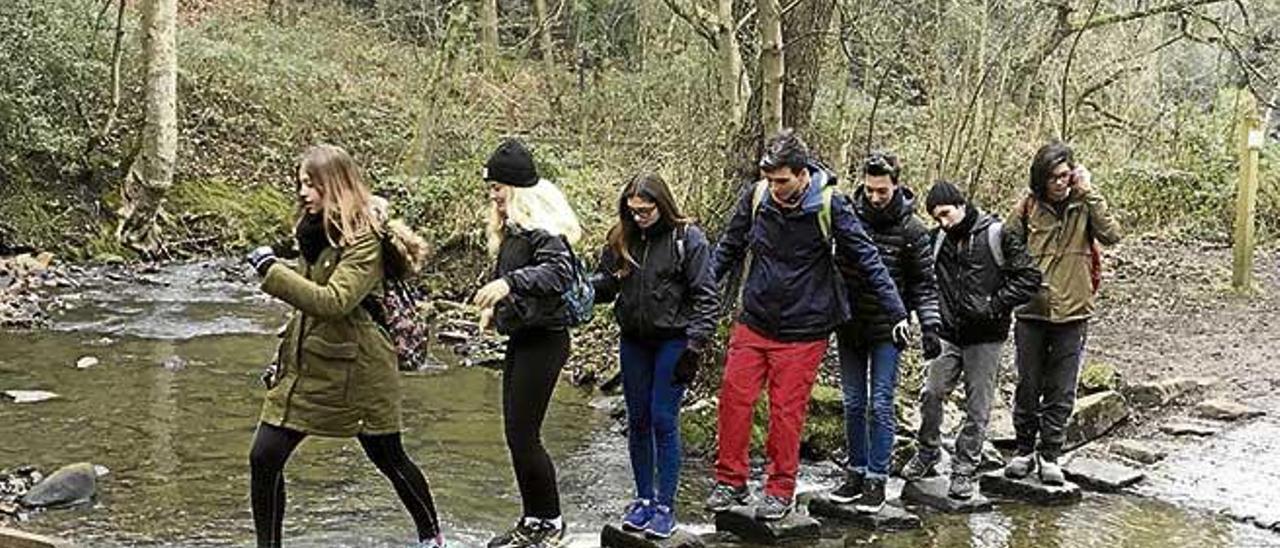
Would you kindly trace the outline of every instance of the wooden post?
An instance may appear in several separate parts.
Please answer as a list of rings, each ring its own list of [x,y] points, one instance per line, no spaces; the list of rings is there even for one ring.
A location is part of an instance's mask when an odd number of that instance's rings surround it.
[[[1233,244],[1233,288],[1238,291],[1249,291],[1252,287],[1253,254],[1255,242],[1255,223],[1254,218],[1258,187],[1260,150],[1264,140],[1255,100],[1249,91],[1240,91],[1238,131],[1239,145],[1239,175]]]

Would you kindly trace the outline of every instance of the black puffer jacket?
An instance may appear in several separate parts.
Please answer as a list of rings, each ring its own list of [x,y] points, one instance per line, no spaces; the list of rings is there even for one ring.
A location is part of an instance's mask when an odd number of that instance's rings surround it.
[[[718,310],[718,291],[709,267],[710,245],[702,230],[692,225],[674,227],[666,223],[660,223],[642,234],[642,239],[629,247],[636,263],[625,277],[616,277],[622,259],[608,246],[602,252],[597,271],[592,278],[597,304],[615,301],[614,314],[623,335],[643,339],[664,339],[687,337],[692,348],[702,348],[713,334]]]
[[[511,294],[495,306],[494,323],[498,332],[507,335],[529,328],[563,329],[571,324],[569,312],[562,296],[572,283],[573,275],[570,250],[564,237],[552,235],[540,229],[528,230],[509,225],[499,251],[491,279],[504,278],[511,287]]]
[[[1008,334],[1012,309],[1028,301],[1040,288],[1041,274],[1030,256],[1022,239],[1011,230],[1002,230],[1001,243],[1005,265],[1000,268],[990,249],[988,231],[996,220],[970,204],[967,218],[951,232],[935,231],[934,238],[944,238],[935,266],[940,298],[942,322],[940,337],[955,344],[964,345],[1005,341]]]
[[[859,186],[855,191],[853,201],[855,213],[878,249],[880,258],[894,282],[905,305],[916,312],[923,329],[938,329],[941,324],[936,281],[934,274],[930,233],[921,220],[914,215],[915,196],[908,187],[900,187],[883,209],[877,209],[868,200],[864,187]],[[845,331],[853,332],[859,341],[875,343],[891,341],[894,319],[884,311],[859,270],[842,261],[838,262],[849,289],[848,293],[853,309],[853,316]]]

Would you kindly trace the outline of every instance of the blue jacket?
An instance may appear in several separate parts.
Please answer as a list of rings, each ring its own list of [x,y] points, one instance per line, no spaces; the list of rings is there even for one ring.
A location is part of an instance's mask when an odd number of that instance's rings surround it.
[[[835,183],[835,176],[818,165],[809,165],[810,185],[800,205],[788,210],[781,210],[767,192],[753,220],[751,211],[753,186],[745,189],[717,245],[712,262],[712,273],[718,282],[732,270],[741,269],[749,245],[753,255],[751,270],[745,277],[739,321],[760,333],[778,341],[808,341],[826,339],[834,328],[852,317],[843,282],[833,263],[833,245],[823,234],[819,222],[823,186]],[[847,264],[860,270],[867,281],[866,290],[874,294],[894,323],[908,317],[896,287],[880,258],[876,247],[856,217],[849,198],[838,192],[832,198],[831,232],[835,250]]]

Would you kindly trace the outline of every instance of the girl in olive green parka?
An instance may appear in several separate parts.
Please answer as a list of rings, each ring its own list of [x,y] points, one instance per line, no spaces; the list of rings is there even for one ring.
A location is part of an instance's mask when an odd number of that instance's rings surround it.
[[[250,453],[252,509],[259,546],[280,546],[284,506],[283,466],[291,453],[306,436],[356,437],[373,463],[388,478],[417,525],[420,546],[435,547],[444,545],[427,479],[404,451],[401,441],[401,414],[397,356],[390,340],[361,303],[368,297],[380,297],[384,275],[383,239],[384,219],[351,157],[341,147],[319,145],[306,150],[296,175],[300,210],[295,236],[302,255],[295,269],[278,262],[269,247],[259,247],[247,258],[262,277],[262,290],[294,307],[277,356],[278,369],[268,377],[268,391]]]

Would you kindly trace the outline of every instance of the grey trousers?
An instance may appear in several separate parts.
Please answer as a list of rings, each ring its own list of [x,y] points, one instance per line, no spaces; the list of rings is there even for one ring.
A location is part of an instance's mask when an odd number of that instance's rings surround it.
[[[1043,321],[1017,320],[1015,330],[1015,364],[1018,374],[1013,413],[1018,452],[1025,455],[1037,450],[1045,459],[1054,460],[1061,455],[1065,439],[1065,430],[1075,403],[1078,378],[1083,360],[1087,331],[1087,320],[1058,324]]]
[[[927,365],[927,376],[920,395],[921,411],[921,424],[918,435],[919,449],[923,458],[937,458],[941,441],[941,425],[943,414],[943,402],[963,379],[965,388],[965,417],[956,442],[956,449],[952,463],[953,474],[973,475],[981,461],[981,453],[985,438],[992,404],[996,390],[996,380],[1003,343],[987,343],[958,346],[943,339],[941,354]]]

